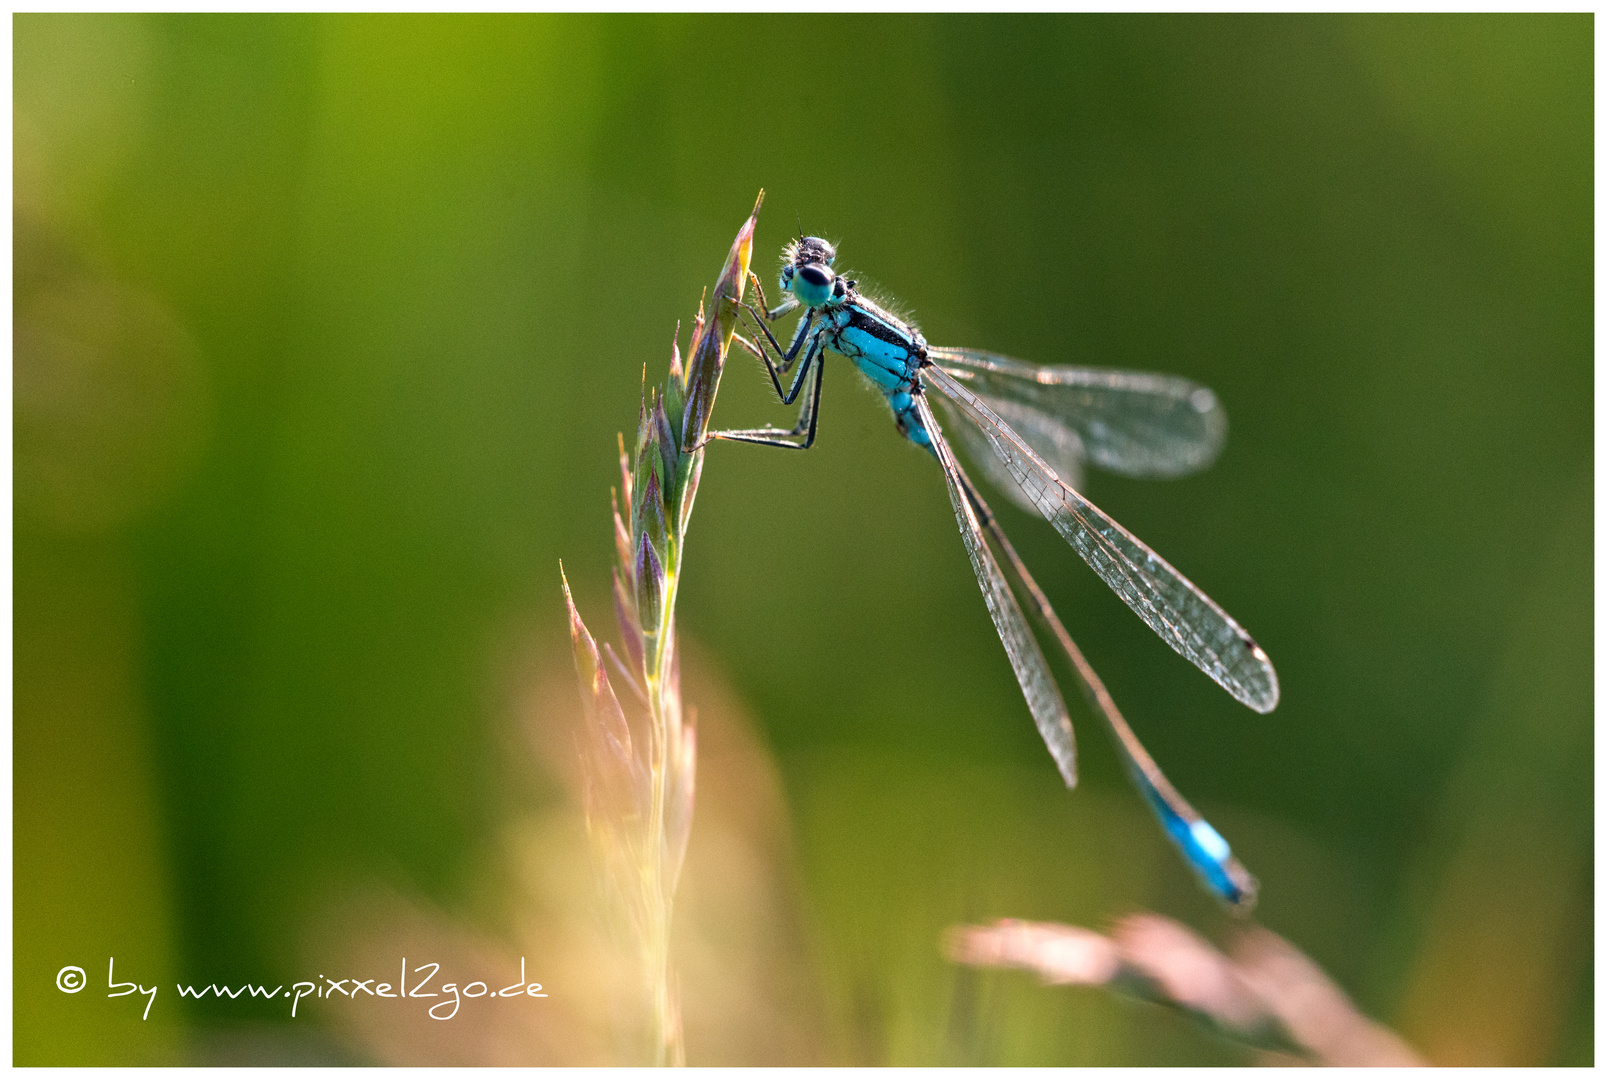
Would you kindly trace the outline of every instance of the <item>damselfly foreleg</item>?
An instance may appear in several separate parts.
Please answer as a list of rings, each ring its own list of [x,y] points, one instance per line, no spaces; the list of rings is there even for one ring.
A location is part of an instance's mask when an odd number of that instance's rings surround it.
[[[761,280],[750,269],[749,278],[759,298],[760,307],[764,312],[764,319],[769,322],[773,322],[799,307],[801,302],[795,297],[790,296],[780,304],[773,308],[769,307],[763,288]]]
[[[818,335],[811,332],[816,313],[812,308],[796,328],[790,347],[783,349],[757,310],[745,304],[748,314],[753,315],[752,324],[758,328],[775,352],[776,361],[772,362],[769,355],[764,349],[765,341],[749,343],[744,340],[745,347],[751,344],[764,361],[773,381],[780,393],[779,376],[788,374],[800,352],[808,344],[812,349],[812,339]]]
[[[776,367],[783,376],[788,372],[797,358],[800,351],[811,338],[810,330],[816,316],[816,310],[810,309],[796,329],[790,346],[783,348],[767,324],[796,309],[799,303],[794,297],[773,309],[768,307],[759,278],[750,272],[750,277],[760,300],[759,308],[746,303],[741,304],[752,317],[753,323],[760,331],[774,350],[777,357]],[[776,382],[779,394],[779,380],[773,370],[771,379]],[[768,355],[764,355],[767,367],[772,366]]]
[[[757,344],[738,334],[733,334],[733,340],[763,361],[782,404],[790,405],[796,400],[812,362],[818,361],[825,344],[818,333],[813,336],[803,364],[787,390],[782,388],[781,377],[787,374],[792,362],[786,359],[781,365],[774,364],[764,349],[762,342]]]
[[[791,431],[772,427],[716,431],[708,432],[704,439],[691,449],[698,449],[715,440],[737,441],[760,445],[799,450],[809,450],[816,438],[824,363],[823,346],[818,337],[806,355],[790,393],[783,393],[783,403],[789,404],[796,399],[805,379],[813,375],[812,387],[800,410],[797,423]]]

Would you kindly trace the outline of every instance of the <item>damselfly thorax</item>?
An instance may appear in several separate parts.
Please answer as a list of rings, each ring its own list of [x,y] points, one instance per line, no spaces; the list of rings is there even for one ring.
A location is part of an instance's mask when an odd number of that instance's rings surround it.
[[[819,330],[822,347],[845,357],[886,396],[900,432],[917,444],[930,449],[930,439],[914,408],[914,398],[920,391],[919,370],[927,361],[927,342],[919,330],[858,293],[855,283],[846,282],[845,296],[837,303],[822,310]]]

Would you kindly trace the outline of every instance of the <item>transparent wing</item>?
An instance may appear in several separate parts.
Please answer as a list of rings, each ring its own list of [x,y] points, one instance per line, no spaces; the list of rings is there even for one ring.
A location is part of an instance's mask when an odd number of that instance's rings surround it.
[[[1015,672],[1031,714],[1068,787],[1076,786],[1075,738],[1066,707],[1022,611],[983,536],[977,518],[963,490],[958,466],[924,397],[917,399],[917,406],[943,470],[962,537],[989,612]]]
[[[1226,437],[1226,417],[1212,390],[1181,377],[1144,372],[1065,366],[1038,366],[997,354],[963,348],[929,347],[928,356],[1018,429],[1036,451],[1043,449],[1026,428],[1059,426],[1079,441],[1089,460],[1101,468],[1133,477],[1176,477],[1203,469],[1215,459]],[[1031,424],[1022,420],[1023,410],[1038,414]],[[1057,460],[1039,453],[1053,469]]]
[[[1081,439],[1072,428],[1033,408],[1012,402],[983,397],[989,406],[1016,431],[1067,486],[1082,491],[1086,453]],[[965,451],[967,457],[987,478],[990,484],[1027,513],[1037,514],[1037,508],[1016,483],[981,431],[969,422],[956,422],[949,430]],[[935,401],[941,406],[946,420],[954,414],[954,408],[940,395]]]
[[[1065,627],[963,470],[958,470],[958,479],[974,502],[980,520],[1031,606],[1063,650],[1090,706],[1105,720],[1131,779],[1176,846],[1210,891],[1243,915],[1255,904],[1257,882],[1233,855],[1228,844],[1181,796],[1158,767],[1120,712],[1104,684],[1070,636]]]
[[[1259,712],[1269,712],[1277,704],[1279,689],[1275,671],[1263,650],[1226,612],[1149,548],[1060,479],[998,415],[967,388],[935,366],[922,370],[926,383],[951,400],[965,420],[979,427],[1015,482],[1086,562],[1161,638],[1245,704]]]

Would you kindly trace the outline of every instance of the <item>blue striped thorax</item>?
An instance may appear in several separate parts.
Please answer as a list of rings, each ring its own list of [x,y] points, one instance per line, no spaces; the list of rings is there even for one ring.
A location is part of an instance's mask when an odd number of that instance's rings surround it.
[[[850,282],[844,299],[823,311],[825,346],[855,362],[857,368],[885,392],[907,389],[926,354],[926,342],[920,332],[857,292]]]
[[[823,347],[846,357],[887,396],[901,431],[922,446],[930,444],[915,415],[912,394],[916,388],[918,370],[926,358],[927,343],[920,331],[859,292],[855,282],[840,277],[834,272],[835,249],[823,239],[805,236],[786,247],[781,275],[781,288],[813,311],[819,320],[811,332]]]

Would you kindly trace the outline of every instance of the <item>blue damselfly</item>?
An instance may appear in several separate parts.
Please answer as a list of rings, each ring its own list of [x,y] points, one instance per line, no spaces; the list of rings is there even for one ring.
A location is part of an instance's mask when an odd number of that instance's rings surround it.
[[[748,308],[761,335],[739,341],[762,360],[784,405],[805,395],[795,427],[712,431],[708,437],[796,449],[809,449],[816,434],[825,352],[843,355],[885,395],[900,433],[932,454],[942,466],[960,530],[987,606],[1036,723],[1068,787],[1076,784],[1075,740],[1066,707],[1017,597],[1022,595],[1074,668],[1092,708],[1106,720],[1129,775],[1176,845],[1212,892],[1243,911],[1253,903],[1256,884],[1214,829],[1177,793],[1142,745],[1018,556],[978,489],[956,458],[932,409],[933,401],[989,480],[1022,506],[1045,517],[1116,593],[1169,645],[1258,713],[1272,710],[1280,694],[1268,656],[1220,606],[1076,490],[1084,461],[1130,476],[1176,476],[1206,467],[1225,437],[1225,418],[1211,390],[1178,377],[1086,367],[1042,367],[979,350],[930,346],[917,328],[883,308],[834,270],[835,247],[817,237],[802,237],[786,246],[780,280],[784,301],[769,309],[755,277],[761,308]],[[789,345],[783,348],[767,324],[801,307],[803,312]]]

